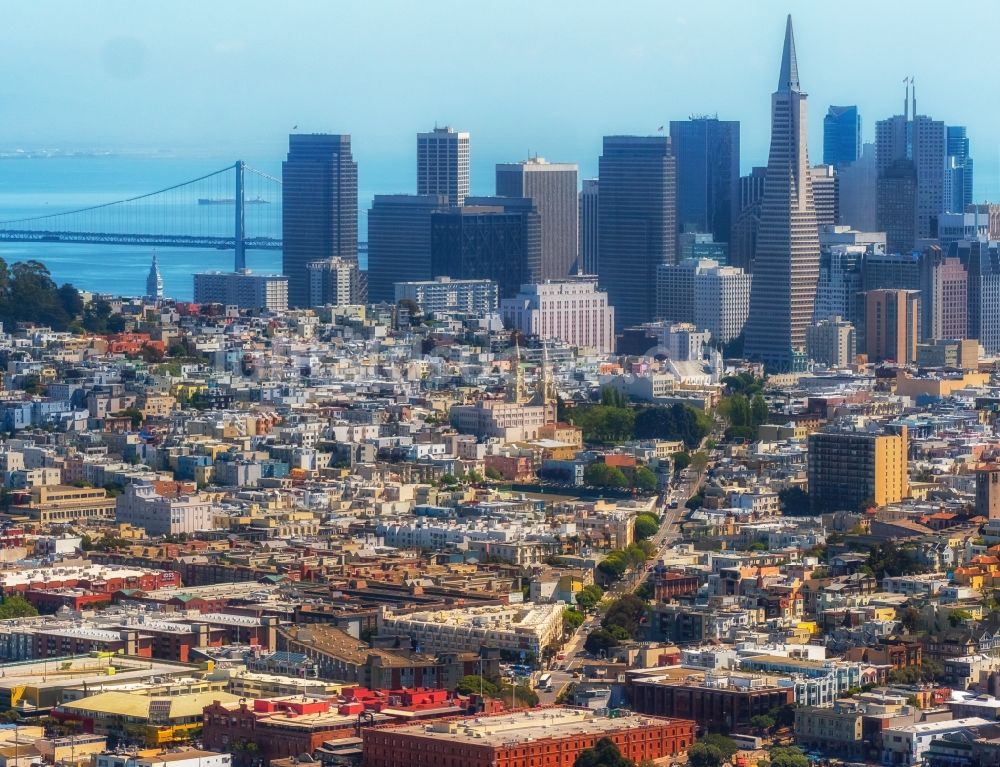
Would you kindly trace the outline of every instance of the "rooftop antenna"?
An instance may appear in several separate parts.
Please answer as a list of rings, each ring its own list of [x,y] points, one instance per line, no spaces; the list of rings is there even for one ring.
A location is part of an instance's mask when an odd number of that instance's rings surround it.
[[[912,98],[913,116],[915,120],[917,113],[916,101],[915,92],[915,78],[912,76],[910,76],[910,81],[912,89]]]
[[[904,85],[904,121],[909,122],[909,77],[905,77],[903,81]]]

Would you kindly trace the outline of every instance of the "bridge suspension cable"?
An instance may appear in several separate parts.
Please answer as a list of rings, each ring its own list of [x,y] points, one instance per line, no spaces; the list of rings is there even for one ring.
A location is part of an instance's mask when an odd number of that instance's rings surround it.
[[[245,251],[249,249],[277,250],[281,248],[281,180],[240,162],[158,190],[113,201],[55,212],[26,216],[0,221],[0,241],[86,243],[109,245],[147,245],[157,247],[186,247],[235,250],[235,269],[246,269]]]

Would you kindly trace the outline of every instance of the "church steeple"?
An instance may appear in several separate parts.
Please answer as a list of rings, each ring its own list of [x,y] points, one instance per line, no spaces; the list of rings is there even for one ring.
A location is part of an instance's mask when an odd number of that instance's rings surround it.
[[[799,92],[800,88],[792,21],[790,13],[787,18],[785,36],[779,77],[778,92],[785,91]]]

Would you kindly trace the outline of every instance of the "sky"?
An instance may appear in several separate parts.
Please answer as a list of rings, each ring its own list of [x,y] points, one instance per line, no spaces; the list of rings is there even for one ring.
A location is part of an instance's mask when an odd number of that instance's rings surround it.
[[[915,76],[919,111],[952,124],[967,124],[976,166],[976,198],[1000,198],[1000,99],[995,99],[991,54],[1000,16],[999,2],[868,0],[782,2],[534,0],[430,0],[220,0],[118,1],[21,0],[4,4],[0,45],[0,150],[45,147],[156,151],[281,160],[290,131],[351,133],[363,189],[377,179],[381,192],[408,192],[415,183],[415,133],[438,124],[471,131],[473,189],[490,192],[494,163],[541,155],[552,161],[580,163],[582,175],[595,175],[603,134],[654,134],[659,126],[699,113],[741,120],[743,170],[766,162],[771,94],[776,85],[786,13],[793,14],[802,88],[809,94],[811,160],[822,158],[822,117],[829,104],[859,104],[865,138],[872,140],[876,120],[902,111],[903,77]]]

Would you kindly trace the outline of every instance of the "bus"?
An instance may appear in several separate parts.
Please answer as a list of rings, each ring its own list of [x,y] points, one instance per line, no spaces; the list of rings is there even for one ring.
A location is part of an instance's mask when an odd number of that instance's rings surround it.
[[[539,678],[536,688],[541,689],[547,691],[551,690],[552,686],[552,674],[547,672],[542,674]]]

